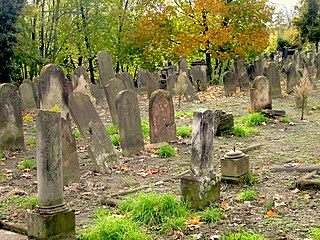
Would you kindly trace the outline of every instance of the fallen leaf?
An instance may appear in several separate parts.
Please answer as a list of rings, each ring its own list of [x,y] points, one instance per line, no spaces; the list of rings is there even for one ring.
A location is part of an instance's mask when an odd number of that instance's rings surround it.
[[[308,200],[313,198],[310,194],[306,194],[302,197],[306,200]]]
[[[201,220],[200,216],[197,216],[193,219],[192,219],[190,223],[193,225],[198,225],[200,222],[200,218]]]
[[[19,213],[16,212],[11,215],[14,217],[20,216],[19,215]]]
[[[181,231],[174,231],[172,238],[174,240],[183,239],[184,235]]]
[[[289,96],[288,93],[284,93],[283,96],[285,98],[287,98]]]
[[[0,162],[0,166],[5,166],[5,163],[1,161]]]
[[[90,192],[85,192],[81,193],[81,195],[90,195],[92,193]]]
[[[267,214],[268,217],[272,217],[276,216],[276,214],[274,210],[272,209],[270,209]]]
[[[281,132],[285,132],[287,130],[286,126],[285,128],[278,130]]]
[[[301,191],[297,188],[291,191],[293,193],[299,193]]]
[[[276,208],[280,206],[284,206],[287,205],[283,202],[274,202],[274,207]]]
[[[253,112],[253,109],[252,108],[248,108],[248,112],[251,113]]]
[[[227,202],[226,201],[222,201],[220,204],[220,205],[222,208],[222,209],[226,211],[229,210],[229,207]]]

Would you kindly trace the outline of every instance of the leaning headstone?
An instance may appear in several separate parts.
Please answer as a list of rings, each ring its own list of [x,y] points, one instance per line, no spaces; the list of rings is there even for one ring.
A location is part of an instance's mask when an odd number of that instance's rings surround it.
[[[263,76],[264,74],[264,70],[263,63],[261,59],[256,59],[254,62],[254,75],[255,77],[259,76]]]
[[[80,170],[77,151],[76,141],[75,137],[72,132],[70,125],[66,119],[62,118],[61,117],[61,121],[62,143],[62,159],[63,185],[67,185],[74,182],[79,182],[80,180]]]
[[[63,117],[67,119],[68,107],[68,100],[67,81],[64,74],[63,70],[58,65],[50,64],[42,68],[40,75],[39,86],[38,84],[39,89],[40,109],[50,109],[54,107],[54,106],[58,106],[62,112]]]
[[[265,74],[269,81],[271,90],[271,97],[274,98],[281,97],[282,93],[281,95],[280,75],[280,72],[278,66],[273,62],[269,62],[266,68],[265,69]]]
[[[27,111],[34,111],[37,107],[36,102],[31,84],[26,83],[22,83],[19,87],[19,92],[21,99],[22,106],[22,110]]]
[[[0,150],[20,150],[25,149],[24,141],[23,128],[22,112],[21,101],[16,87],[13,84],[5,83],[0,85]]]
[[[290,62],[292,63],[289,63],[287,71],[286,69],[287,83],[287,92],[288,94],[294,91],[294,86],[295,86],[299,83],[301,76],[297,71],[295,62]]]
[[[199,98],[195,91],[191,82],[186,72],[182,72],[182,74],[181,72],[178,78],[184,78],[185,82],[187,86],[187,89],[184,95],[187,100],[188,101],[199,100]]]
[[[228,96],[236,94],[236,85],[235,76],[233,72],[229,71],[228,71],[223,74],[223,78],[224,90],[226,96]]]
[[[250,90],[250,97],[251,107],[253,111],[258,111],[262,109],[272,109],[272,105],[271,90],[268,78],[264,76],[259,76],[254,79],[252,86]]]
[[[160,89],[153,92],[150,97],[149,102],[149,114],[150,136],[150,143],[167,142],[176,140],[176,127],[174,115],[174,108],[172,98],[169,92],[165,90]]]
[[[103,88],[104,87],[109,84],[110,80],[114,78],[115,76],[114,72],[112,59],[110,55],[109,55],[107,51],[103,50],[104,51],[100,51],[97,56],[98,61],[99,77],[100,84]]]
[[[112,119],[112,121],[114,125],[118,125],[118,117],[115,104],[116,99],[116,95],[121,91],[126,89],[125,85],[123,83],[120,79],[114,78],[109,83],[105,88],[105,93],[107,97],[107,101],[108,103],[109,109]]]
[[[245,66],[243,62],[241,57],[239,56],[236,57],[235,66],[235,78],[237,83],[240,88],[241,91],[248,91],[250,88],[249,78],[246,67]]]
[[[213,139],[214,135],[213,131],[214,127],[214,121],[215,115],[213,111],[206,109],[199,109],[194,112],[192,134],[191,165],[190,163],[191,174],[181,177],[181,194],[183,199],[189,201],[192,208],[204,208],[210,204],[218,200],[220,196],[220,177],[214,172],[213,145]]]
[[[126,88],[131,90],[134,91],[135,91],[134,83],[133,78],[130,73],[126,72],[125,72],[121,74],[120,77],[120,78],[124,84]]]
[[[118,117],[119,130],[120,138],[120,143],[122,150],[122,154],[126,157],[133,155],[138,153],[144,149],[144,144],[142,131],[140,114],[138,102],[137,95],[134,91],[130,90],[125,90],[118,93],[116,99],[116,106]]]
[[[153,72],[152,74],[151,72],[149,79],[147,79],[146,86],[148,98],[150,98],[151,93],[156,90],[160,88],[159,79],[160,81],[159,76],[157,72]]]
[[[38,196],[38,205],[35,211],[27,213],[27,220],[28,236],[32,238],[41,239],[66,239],[75,237],[75,216],[74,211],[68,209],[64,203],[63,192],[62,156],[61,135],[61,113],[59,112],[41,110],[37,110],[36,118],[37,134],[36,132],[37,150],[37,174]]]
[[[111,168],[119,165],[118,157],[113,146],[110,138],[106,131],[104,126],[98,121],[91,121],[87,127],[87,131],[89,135],[89,146],[88,151],[89,155],[93,162],[94,171],[104,174],[111,174]]]

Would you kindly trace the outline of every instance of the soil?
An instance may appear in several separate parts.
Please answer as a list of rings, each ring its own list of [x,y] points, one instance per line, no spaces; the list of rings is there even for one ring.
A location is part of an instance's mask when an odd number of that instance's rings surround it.
[[[214,159],[217,172],[219,172],[220,160],[224,154],[234,148],[241,149],[260,144],[260,147],[248,151],[252,173],[255,178],[255,185],[221,183],[221,199],[218,203],[226,217],[215,224],[201,224],[197,229],[184,232],[185,235],[192,236],[196,239],[209,239],[214,235],[221,235],[241,229],[250,229],[263,234],[270,239],[307,239],[310,230],[320,227],[320,191],[315,189],[303,190],[295,189],[294,182],[306,173],[296,171],[288,172],[277,172],[271,169],[273,165],[282,165],[290,163],[296,163],[304,166],[320,164],[320,111],[314,106],[320,106],[320,89],[315,89],[308,98],[308,106],[305,112],[305,120],[300,120],[301,109],[295,108],[295,99],[294,95],[273,99],[273,109],[285,110],[290,123],[281,122],[278,118],[273,122],[257,127],[259,132],[246,137],[215,137],[214,142]],[[83,140],[78,143],[78,150],[81,173],[81,181],[64,187],[65,201],[70,208],[75,210],[77,233],[94,223],[93,214],[96,209],[104,207],[109,196],[124,191],[141,187],[142,191],[149,192],[169,193],[179,196],[180,188],[179,175],[189,169],[189,163],[191,155],[190,137],[170,144],[177,149],[177,156],[169,158],[160,158],[152,152],[146,151],[132,157],[120,157],[120,167],[112,170],[111,175],[103,175],[92,171],[92,163],[86,150],[86,144]],[[11,152],[5,152],[4,157],[0,162],[0,179],[1,185],[0,220],[8,221],[19,225],[26,226],[26,213],[31,210],[25,209],[24,205],[11,200],[13,195],[21,195],[25,197],[35,196],[37,192],[36,170],[27,171],[19,170],[19,164],[26,159],[35,159],[35,147],[28,143],[25,151]],[[180,111],[199,108],[220,109],[226,112],[232,112],[236,119],[247,114],[250,107],[249,94],[243,93],[230,97],[225,97],[222,88],[218,86],[211,86],[207,92],[199,93],[201,101],[195,102],[182,102]],[[236,199],[239,193],[247,189],[253,189],[259,193],[258,199],[253,201],[240,201]],[[105,125],[112,124],[107,105],[104,101],[97,109]],[[25,141],[30,143],[36,136],[32,131],[34,122],[24,123],[25,133]],[[147,119],[147,109],[148,102],[146,96],[140,96],[139,101],[142,118]],[[177,126],[192,125],[192,118],[185,116],[176,120]],[[172,234],[159,236],[158,239],[173,239]],[[123,196],[113,196],[121,201]],[[179,102],[174,98],[176,109]]]

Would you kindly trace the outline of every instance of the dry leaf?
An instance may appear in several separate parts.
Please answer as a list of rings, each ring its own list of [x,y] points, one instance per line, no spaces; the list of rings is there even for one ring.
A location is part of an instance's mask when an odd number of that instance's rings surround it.
[[[251,113],[253,112],[253,109],[252,108],[248,108],[248,112]]]
[[[288,93],[284,93],[283,96],[285,98],[287,98],[289,96]]]
[[[183,239],[184,234],[180,231],[174,231],[173,236],[172,235],[173,240]]]
[[[227,202],[226,201],[222,201],[220,204],[220,205],[222,208],[222,209],[226,211],[229,210],[229,207]]]
[[[193,219],[192,219],[190,223],[193,225],[198,225],[200,222],[200,218],[201,220],[200,216],[197,216]]]
[[[274,207],[276,208],[280,206],[284,206],[287,205],[283,202],[274,202]]]
[[[276,216],[276,214],[274,210],[272,209],[270,209],[267,214],[268,217],[272,217]]]
[[[19,215],[19,213],[16,212],[11,215],[14,217],[20,216]]]
[[[301,191],[297,188],[291,191],[293,193],[299,193]]]
[[[313,197],[309,194],[305,194],[303,198],[306,200],[312,199]]]

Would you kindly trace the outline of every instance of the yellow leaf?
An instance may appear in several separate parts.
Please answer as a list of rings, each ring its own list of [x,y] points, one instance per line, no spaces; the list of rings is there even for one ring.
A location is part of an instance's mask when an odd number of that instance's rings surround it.
[[[194,225],[198,225],[200,222],[200,216],[199,216],[195,217],[195,218],[191,220],[191,224]]]
[[[248,112],[251,113],[253,112],[253,109],[252,108],[248,108]]]
[[[60,111],[61,109],[56,105],[52,107],[51,110],[52,111]]]
[[[285,98],[287,98],[289,96],[288,93],[284,93],[283,96]]]

